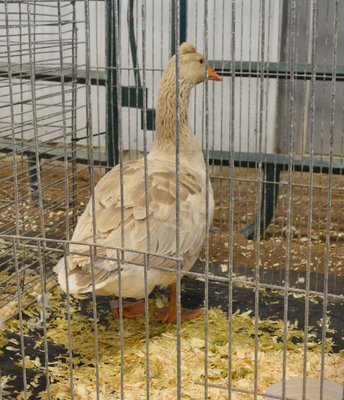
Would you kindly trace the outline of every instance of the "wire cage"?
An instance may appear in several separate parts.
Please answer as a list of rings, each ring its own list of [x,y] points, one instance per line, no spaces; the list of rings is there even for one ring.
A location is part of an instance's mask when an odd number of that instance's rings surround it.
[[[344,379],[343,337],[344,273],[343,211],[344,131],[344,3],[337,0],[256,0],[168,0],[93,0],[3,0],[0,9],[0,399],[326,399],[342,399]],[[175,252],[171,255],[151,250],[148,238],[144,249],[127,249],[125,237],[106,245],[94,236],[90,242],[73,242],[73,231],[88,202],[94,216],[98,197],[96,183],[116,165],[122,177],[128,161],[143,159],[140,191],[149,210],[148,155],[159,130],[156,124],[158,91],[164,69],[171,56],[176,55],[175,150],[173,193],[176,197],[175,216]],[[191,271],[183,270],[182,244],[179,240],[183,201],[182,164],[180,158],[182,73],[178,46],[185,41],[191,42],[223,81],[206,81],[191,90],[187,119],[201,146],[205,162],[203,222],[199,221],[199,232],[204,231],[204,244]],[[125,299],[121,292],[121,261],[129,251],[138,254],[144,288],[144,315],[134,319],[123,318]],[[66,270],[72,251],[87,251],[93,291],[79,294],[67,294],[59,287],[53,268],[61,259]],[[168,288],[148,290],[147,273],[167,262],[173,274],[176,292],[176,325],[158,322],[153,311],[167,305]],[[102,256],[119,275],[119,300],[95,295],[95,271],[103,248],[108,252]],[[199,318],[182,323],[182,306],[204,310]],[[215,197],[214,217],[211,222],[211,186]],[[124,202],[120,202],[122,227],[125,219]],[[147,217],[146,237],[153,234]],[[121,178],[116,190],[123,191],[125,181]],[[117,320],[110,311],[118,304]]]

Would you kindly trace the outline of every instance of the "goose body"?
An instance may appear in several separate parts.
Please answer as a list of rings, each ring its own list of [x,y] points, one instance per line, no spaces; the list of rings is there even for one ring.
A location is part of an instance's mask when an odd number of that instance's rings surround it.
[[[95,189],[96,232],[97,243],[105,248],[97,248],[97,257],[94,264],[95,284],[96,293],[100,295],[119,295],[117,263],[103,258],[117,259],[117,252],[106,247],[121,247],[121,218],[120,173],[119,167],[115,167],[99,181]],[[176,242],[175,165],[172,160],[158,159],[153,156],[148,156],[148,181],[150,248],[152,253],[173,257],[176,253]],[[205,182],[204,165],[200,165],[198,171],[180,163],[180,254],[184,259],[182,268],[186,270],[191,269],[204,243],[205,231]],[[147,235],[143,159],[124,163],[123,167],[124,211],[124,248],[134,250],[147,251]],[[84,293],[92,290],[92,279],[90,267],[89,246],[81,245],[71,245],[69,260],[69,293]],[[122,297],[140,298],[144,297],[144,285],[143,272],[144,254],[126,251],[122,266],[121,279]],[[93,243],[92,205],[90,201],[79,219],[71,241]],[[175,274],[150,267],[148,274],[148,290],[151,291],[156,285],[167,286],[175,280]],[[149,259],[149,265],[166,268],[174,268],[176,262],[156,256]],[[60,285],[66,291],[65,268],[59,268],[58,275]],[[210,212],[209,219],[212,220],[213,208],[213,198],[211,190]],[[60,265],[64,267],[64,260],[61,258]]]
[[[147,182],[148,212],[147,216],[144,172],[144,159],[124,162],[122,171],[123,181],[123,197],[121,201],[120,169],[117,165],[101,179],[96,186],[94,195],[95,215],[93,216],[91,199],[78,221],[71,242],[92,243],[95,235],[98,246],[93,263],[94,282],[96,294],[140,298],[144,298],[144,254],[139,252],[148,251],[157,255],[149,256],[149,269],[147,273],[147,286],[150,293],[156,285],[165,286],[175,283],[176,274],[167,270],[175,270],[176,262],[164,257],[176,257],[176,166],[175,162],[176,108],[176,88],[175,57],[172,57],[162,77],[157,107],[156,126],[156,134],[152,149],[147,158],[148,178]],[[206,79],[206,75],[203,56],[189,43],[183,43],[180,48],[180,176],[179,180],[180,228],[180,256],[183,260],[181,267],[184,271],[191,270],[203,246],[206,233],[206,168],[202,152],[196,137],[189,126],[187,117],[190,89]],[[83,293],[92,291],[92,273],[90,265],[90,247],[82,244],[71,244],[67,264],[69,293]],[[63,290],[67,291],[65,262],[62,258],[54,269],[57,274],[59,283]],[[126,249],[121,267],[121,293],[119,293],[118,252],[108,247]],[[209,181],[209,225],[212,221],[214,208],[213,191]],[[219,81],[220,77],[210,68],[207,73]],[[149,244],[147,237],[147,217],[149,229]],[[95,234],[93,230],[93,219],[95,219]]]

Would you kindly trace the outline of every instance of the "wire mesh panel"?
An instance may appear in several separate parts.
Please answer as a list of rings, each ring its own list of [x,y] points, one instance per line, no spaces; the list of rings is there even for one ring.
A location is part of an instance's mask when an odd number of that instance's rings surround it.
[[[344,288],[342,216],[343,182],[343,72],[344,5],[338,1],[259,0],[208,1],[180,0],[19,1],[6,0],[0,4],[0,380],[0,399],[333,399],[343,399],[344,370],[342,317]]]
[[[51,277],[51,267],[63,250],[60,244],[60,253],[56,253],[57,242],[52,243],[24,240],[19,238],[69,238],[71,230],[76,221],[77,209],[76,201],[88,194],[87,186],[77,183],[77,177],[88,176],[85,172],[86,167],[75,164],[77,157],[87,159],[87,151],[76,143],[76,138],[86,135],[86,121],[80,117],[85,111],[85,84],[77,81],[79,67],[85,64],[78,53],[83,52],[83,41],[77,38],[76,4],[69,2],[7,1],[0,4],[0,29],[1,43],[0,70],[1,82],[0,87],[1,99],[0,116],[1,186],[1,234],[15,236],[16,240],[1,236],[1,328],[6,327],[13,316],[17,316],[12,341],[20,342],[21,359],[16,366],[9,353],[5,350],[1,363],[1,396],[12,398],[28,398],[32,390],[29,364],[25,364],[26,357],[30,358],[26,349],[33,354],[34,347],[27,335],[39,320],[45,327],[37,334],[44,339],[39,351],[45,353],[41,360],[47,374],[46,387],[49,393],[48,356],[46,317],[42,312],[49,303],[48,292],[57,283]],[[38,305],[37,318],[33,318],[33,326],[25,319],[23,311],[33,304]],[[18,381],[8,390],[4,390],[4,383],[10,375]],[[79,21],[82,27],[82,17]]]
[[[77,54],[76,41],[75,8],[70,3],[36,2],[4,2],[1,6],[1,94],[2,98],[0,115],[1,123],[1,169],[2,211],[1,230],[2,234],[47,237],[65,237],[76,216],[75,211],[75,184],[76,164],[70,161],[75,157],[75,145],[73,141],[77,131],[76,116],[77,105],[76,100],[76,58]],[[36,257],[32,256],[22,247],[17,256],[20,263],[20,271],[23,275],[38,262]],[[3,261],[4,271],[14,271],[13,247],[4,239]],[[15,289],[16,281],[13,274],[6,286],[10,287],[11,281]],[[14,300],[13,293],[8,292],[8,298]],[[32,284],[24,288],[29,292]]]

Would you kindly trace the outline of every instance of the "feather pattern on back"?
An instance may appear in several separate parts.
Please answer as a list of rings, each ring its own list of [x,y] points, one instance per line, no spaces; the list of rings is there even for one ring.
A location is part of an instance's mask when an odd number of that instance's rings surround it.
[[[121,247],[121,220],[120,171],[116,166],[98,182],[95,189],[95,221],[97,243],[105,248],[97,247],[94,275],[96,289],[100,289],[111,281],[117,279],[118,262],[100,261],[102,257],[107,258],[117,259],[117,251],[106,247]],[[176,176],[173,171],[175,167],[166,162],[162,165],[155,162],[148,162],[149,177],[147,185],[149,204],[150,252],[165,256],[175,257],[176,251]],[[205,175],[183,169],[180,178],[180,253],[184,260],[183,269],[188,270],[192,267],[203,245],[205,234]],[[138,160],[125,163],[123,170],[123,200],[124,208],[123,213],[124,249],[129,250],[148,251],[147,244],[147,213],[145,201],[145,193],[143,160]],[[92,279],[90,265],[89,245],[72,244],[70,248],[69,265],[69,275],[79,275],[74,287],[70,287],[70,292],[86,292],[92,290]],[[79,219],[72,238],[74,242],[93,243],[93,225],[92,204],[91,199],[84,212]],[[142,269],[145,255],[129,251],[125,251],[122,265]],[[149,265],[167,268],[175,268],[175,262],[156,256],[150,256]],[[174,279],[171,275],[167,280]]]

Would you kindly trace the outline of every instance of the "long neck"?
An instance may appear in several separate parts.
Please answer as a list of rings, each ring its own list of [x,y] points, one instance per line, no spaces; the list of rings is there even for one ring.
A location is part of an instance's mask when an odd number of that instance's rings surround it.
[[[176,119],[177,115],[176,98],[176,80],[174,70],[174,66],[170,65],[163,75],[159,92],[158,101],[156,111],[156,133],[154,143],[154,147],[160,151],[164,150],[169,151],[175,149],[176,141]],[[185,149],[189,147],[188,145],[191,141],[189,136],[193,136],[192,131],[188,123],[188,111],[190,88],[185,82],[181,80],[180,87],[180,101],[179,106],[180,123],[179,128],[180,148]]]

